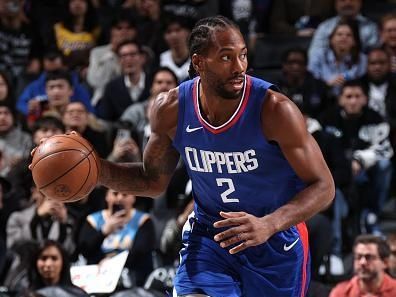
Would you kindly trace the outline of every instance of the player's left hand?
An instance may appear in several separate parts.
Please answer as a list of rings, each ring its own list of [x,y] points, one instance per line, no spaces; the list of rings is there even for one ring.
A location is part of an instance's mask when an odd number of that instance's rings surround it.
[[[220,247],[226,248],[231,245],[237,245],[229,250],[230,254],[234,254],[244,250],[249,247],[256,246],[265,242],[275,233],[274,227],[266,217],[259,218],[245,212],[220,212],[220,215],[225,219],[215,222],[213,226],[217,228],[231,227],[230,228],[215,235],[214,240],[220,243]]]

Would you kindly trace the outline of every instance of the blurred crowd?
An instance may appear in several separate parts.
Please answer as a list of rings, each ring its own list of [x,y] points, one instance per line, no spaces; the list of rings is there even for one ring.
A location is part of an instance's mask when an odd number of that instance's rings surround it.
[[[396,206],[395,202],[396,94],[396,1],[384,0],[59,0],[0,0],[0,296],[87,296],[86,292],[72,283],[70,266],[98,263],[123,251],[129,251],[125,266],[113,296],[164,296],[172,291],[172,278],[178,263],[182,228],[193,208],[191,184],[181,161],[165,194],[154,200],[98,187],[82,201],[65,204],[47,198],[35,187],[28,167],[31,149],[39,144],[41,138],[76,130],[92,143],[100,157],[116,162],[139,162],[150,134],[150,111],[154,97],[187,80],[190,63],[188,37],[195,22],[201,18],[221,14],[239,24],[249,49],[249,74],[271,81],[298,106],[306,119],[307,129],[317,141],[332,172],[336,185],[336,196],[331,207],[306,222],[310,232],[312,279],[309,296],[356,296],[356,292],[381,296],[396,296]]]

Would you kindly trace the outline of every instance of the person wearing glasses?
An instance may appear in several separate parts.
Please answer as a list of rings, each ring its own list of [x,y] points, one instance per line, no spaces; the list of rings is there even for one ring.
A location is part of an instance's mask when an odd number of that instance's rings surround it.
[[[332,290],[329,297],[338,297],[367,296],[376,296],[387,297],[396,296],[396,280],[392,278],[386,272],[387,267],[390,254],[390,248],[386,241],[380,237],[365,234],[367,235],[359,235],[355,240],[353,247],[353,257],[354,276],[350,279],[339,284]]]

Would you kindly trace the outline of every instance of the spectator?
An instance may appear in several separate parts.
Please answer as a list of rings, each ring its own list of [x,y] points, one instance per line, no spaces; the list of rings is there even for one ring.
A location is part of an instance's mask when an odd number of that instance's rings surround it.
[[[91,143],[101,158],[106,158],[110,150],[109,146],[107,142],[107,135],[103,132],[91,127],[97,119],[91,114],[89,114],[85,106],[80,102],[71,102],[66,105],[64,110],[62,114],[62,121],[65,126],[67,132],[76,131],[79,133]]]
[[[29,289],[38,291],[48,296],[48,295],[44,293],[46,288],[56,286],[66,290],[72,294],[77,294],[77,296],[89,296],[83,290],[73,284],[71,280],[69,256],[66,251],[58,242],[51,240],[45,240],[39,243],[32,257],[30,266],[28,271]]]
[[[27,119],[30,127],[33,124],[35,120],[42,116],[48,115],[56,117],[60,119],[67,105],[71,102],[71,98],[73,93],[72,80],[69,72],[60,70],[49,73],[46,77],[45,88],[46,88],[47,100],[45,101],[41,101],[33,100],[29,101],[29,114]]]
[[[387,242],[389,246],[390,250],[390,254],[388,264],[388,270],[390,275],[394,278],[396,277],[396,233],[391,233],[391,234],[387,236]]]
[[[394,99],[396,95],[396,80],[392,77],[390,69],[390,59],[385,49],[379,48],[373,48],[368,54],[368,61],[367,72],[361,79],[368,95],[368,106],[379,113],[383,117],[387,120],[390,125],[391,130],[390,135],[391,142],[394,148],[396,147],[396,103]]]
[[[315,79],[311,73],[307,69],[307,56],[306,51],[300,48],[291,48],[284,53],[282,60],[282,75],[277,84],[280,90],[299,106],[303,109],[306,114],[315,118],[324,110],[327,105],[330,105],[329,99],[327,98],[328,90],[325,84],[321,80]]]
[[[7,231],[7,247],[12,248],[19,243],[29,241],[42,241],[45,239],[52,239],[58,241],[71,255],[75,248],[75,243],[73,239],[74,226],[74,222],[68,213],[65,205],[61,202],[54,200],[47,199],[36,187],[32,187],[31,201],[33,204],[29,207],[20,211],[16,211],[11,214],[8,220],[6,229]]]
[[[23,159],[29,156],[32,145],[32,141],[31,136],[16,125],[16,117],[15,112],[13,108],[9,103],[4,101],[0,101],[0,150],[2,153],[2,160],[0,170],[0,175],[3,176],[7,175],[12,168]]]
[[[390,58],[390,63],[392,75],[396,73],[396,13],[392,12],[384,15],[381,19],[380,25],[381,33],[381,40],[382,46],[388,54]]]
[[[96,11],[89,0],[67,0],[63,11],[64,15],[61,21],[54,25],[54,39],[58,49],[62,51],[62,52],[68,60],[68,65],[70,66],[75,62],[71,60],[87,57],[90,50],[94,47],[99,36],[100,30],[97,23]]]
[[[143,71],[143,66],[145,61],[141,46],[137,41],[127,40],[120,44],[117,49],[117,54],[120,60],[122,74],[109,82],[105,88],[104,94],[97,106],[97,113],[98,117],[111,122],[117,121],[128,106],[144,100],[149,96],[149,90],[151,77]]]
[[[303,37],[308,37],[312,36],[319,23],[333,14],[334,2],[333,0],[312,1],[302,0],[278,0],[273,2],[270,18],[270,33],[275,34],[285,34]]]
[[[43,58],[43,72],[38,79],[32,82],[25,88],[20,96],[18,97],[17,108],[19,112],[26,116],[30,113],[39,113],[34,107],[38,108],[40,104],[44,104],[44,102],[48,100],[45,86],[48,73],[59,71],[65,71],[66,67],[64,63],[62,54],[58,51],[48,51]],[[90,96],[87,90],[80,84],[78,75],[74,72],[71,72],[71,76],[73,89],[73,93],[71,99],[73,101],[82,101],[90,112],[94,111],[90,103]],[[34,101],[34,103],[29,103],[30,101]],[[28,109],[30,104],[31,110]]]
[[[372,296],[391,297],[396,296],[396,280],[392,279],[385,271],[387,266],[387,262],[390,254],[389,246],[387,244],[382,238],[371,235],[360,235],[355,240],[353,247],[353,254],[354,260],[353,264],[355,275],[352,279],[339,284],[330,292],[330,297],[341,297],[364,296]]]
[[[359,78],[361,76],[365,73],[367,65],[367,58],[361,51],[359,38],[357,28],[353,22],[341,20],[335,27],[329,37],[329,47],[309,60],[309,69],[315,77],[315,78],[323,80],[331,89],[331,91],[334,96],[338,96],[342,85],[348,80]]]
[[[15,210],[20,210],[27,207],[31,204],[30,198],[31,194],[31,189],[33,182],[31,172],[28,168],[28,166],[31,162],[31,157],[29,153],[9,172],[8,177],[12,185],[11,191],[9,195],[8,204],[12,203],[12,208]],[[54,135],[64,133],[65,129],[62,123],[59,119],[50,116],[46,116],[38,119],[34,124],[31,130],[33,144],[32,148],[39,145],[41,139],[50,137]]]
[[[3,101],[7,102],[11,104],[11,106],[15,106],[16,102],[14,89],[9,76],[7,72],[0,70],[0,101]]]
[[[3,4],[0,8],[0,69],[5,70],[11,74],[12,76],[13,83],[16,84],[19,76],[26,72],[39,74],[40,66],[39,60],[40,54],[43,49],[40,43],[40,38],[37,38],[36,34],[26,18],[23,11],[23,0],[2,0]]]
[[[356,22],[358,29],[363,51],[367,51],[371,47],[378,45],[379,39],[379,35],[377,25],[372,21],[361,15],[362,0],[335,0],[335,8],[337,15],[322,22],[318,27],[314,34],[309,50],[309,60],[313,60],[316,57],[321,56],[323,51],[325,51],[329,46],[329,37],[340,20],[348,20]]]
[[[97,263],[104,258],[118,253],[122,251],[129,251],[126,267],[135,275],[136,285],[141,286],[147,276],[152,270],[153,266],[152,261],[152,252],[155,244],[154,227],[153,223],[149,215],[138,210],[133,207],[136,199],[134,195],[114,191],[109,189],[106,195],[107,208],[89,215],[80,233],[79,240],[80,250],[87,260],[89,264]]]
[[[170,49],[160,54],[160,61],[159,63],[161,67],[167,67],[171,69],[176,75],[178,77],[178,81],[181,82],[188,78],[188,71],[190,63],[188,43],[188,38],[191,32],[191,28],[186,19],[179,17],[170,17],[167,21],[165,27],[164,38],[169,48]]]
[[[121,121],[116,125],[118,126],[117,131],[116,137],[114,138],[112,152],[108,155],[107,159],[114,162],[118,162],[122,163],[127,162],[138,162],[142,160],[142,152],[138,144],[138,136],[131,132],[132,129],[130,124],[126,122]]]
[[[107,83],[121,74],[121,67],[116,52],[116,50],[120,43],[125,40],[137,38],[137,28],[131,16],[125,10],[117,17],[115,17],[111,25],[110,34],[110,43],[105,45],[94,47],[91,52],[87,76],[87,80],[89,84],[93,89],[92,104],[95,106],[102,96],[103,94],[104,88]]]
[[[162,37],[161,26],[162,28],[162,15],[161,0],[140,0],[136,6],[137,13],[137,17],[138,31],[139,41],[146,47],[152,50],[155,56],[164,51],[166,47],[165,43]]]
[[[362,218],[361,232],[379,232],[377,221],[379,213],[388,197],[392,173],[392,169],[390,160],[393,155],[393,151],[389,141],[389,124],[376,112],[367,107],[367,96],[364,92],[364,88],[359,81],[348,81],[342,86],[340,95],[338,98],[338,106],[330,109],[322,114],[320,121],[323,128],[326,132],[341,140],[343,152],[352,173],[352,182],[359,190],[359,201],[354,210]]]
[[[173,88],[177,87],[177,77],[173,71],[166,67],[161,67],[156,70],[153,77],[153,81],[150,90],[150,95],[145,101],[129,106],[124,112],[121,117],[122,121],[130,123],[136,133],[138,138],[138,142],[140,150],[142,151],[147,143],[151,133],[149,122],[149,117],[150,109],[152,105],[154,99],[162,92],[166,92]]]

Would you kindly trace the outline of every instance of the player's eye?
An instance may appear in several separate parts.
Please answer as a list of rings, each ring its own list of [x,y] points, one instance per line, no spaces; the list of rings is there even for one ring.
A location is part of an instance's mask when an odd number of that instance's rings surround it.
[[[226,55],[224,56],[223,56],[220,58],[224,61],[229,61],[231,59],[230,56]]]
[[[240,55],[240,57],[242,60],[246,60],[247,59],[247,55],[248,54],[244,53]]]

